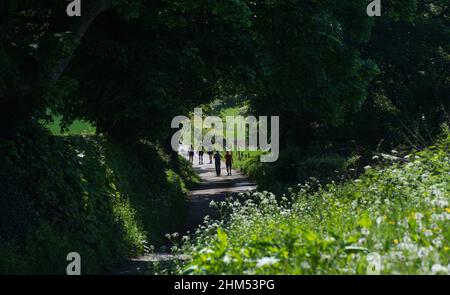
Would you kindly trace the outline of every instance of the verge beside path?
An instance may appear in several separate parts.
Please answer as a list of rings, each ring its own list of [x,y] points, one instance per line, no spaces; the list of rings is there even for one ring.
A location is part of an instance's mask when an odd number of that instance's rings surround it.
[[[214,163],[210,164],[208,155],[205,153],[203,166],[198,164],[198,154],[195,155],[193,167],[200,177],[201,182],[188,193],[188,215],[185,227],[180,230],[180,234],[184,234],[188,231],[194,231],[197,226],[202,224],[204,217],[208,215],[214,217],[216,214],[215,209],[208,207],[211,201],[219,202],[224,200],[229,196],[235,196],[240,193],[256,189],[256,184],[252,182],[249,178],[233,168],[231,176],[227,176],[224,162],[221,166],[221,176],[216,176]],[[144,274],[149,271],[149,265],[154,262],[167,263],[177,259],[184,259],[181,257],[176,257],[164,251],[144,255],[140,257],[130,259],[113,273],[123,275]]]

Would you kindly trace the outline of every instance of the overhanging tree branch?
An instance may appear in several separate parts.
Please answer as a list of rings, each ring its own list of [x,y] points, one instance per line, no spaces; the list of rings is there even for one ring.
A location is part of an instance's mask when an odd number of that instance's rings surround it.
[[[79,17],[73,17],[73,24],[71,30],[73,38],[73,45],[68,53],[55,62],[48,62],[42,65],[43,70],[38,77],[37,86],[40,87],[48,87],[53,85],[60,77],[69,64],[73,56],[73,55],[87,30],[96,18],[103,12],[111,8],[113,4],[113,0],[92,0],[88,1],[84,0],[82,7],[82,15]]]

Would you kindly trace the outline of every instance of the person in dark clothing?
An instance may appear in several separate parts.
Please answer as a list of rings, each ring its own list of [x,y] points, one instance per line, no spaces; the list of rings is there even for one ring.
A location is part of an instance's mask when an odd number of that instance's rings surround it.
[[[204,151],[202,147],[198,152],[199,158],[199,165],[202,165],[203,163],[203,159]]]
[[[213,154],[214,154],[213,150],[211,146],[209,146],[207,150],[207,153],[209,157],[209,164],[212,164],[213,158]]]
[[[194,149],[192,145],[191,145],[188,151],[189,161],[192,165],[193,164],[194,158]]]
[[[217,150],[215,154],[214,153],[215,167],[217,176],[220,176],[221,172],[221,156],[219,152]]]
[[[231,153],[228,150],[225,155],[225,161],[227,173],[227,175],[231,175],[232,166],[232,162],[233,162]]]

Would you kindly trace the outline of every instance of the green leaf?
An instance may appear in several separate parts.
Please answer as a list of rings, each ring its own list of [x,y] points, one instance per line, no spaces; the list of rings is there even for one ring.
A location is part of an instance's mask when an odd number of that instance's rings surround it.
[[[305,237],[308,241],[312,241],[312,242],[317,240],[317,236],[314,232],[310,231],[308,231],[305,233]]]
[[[217,232],[217,236],[220,244],[222,247],[226,247],[228,243],[227,240],[227,234],[220,228],[218,228]]]
[[[366,228],[370,228],[370,227],[372,223],[369,216],[367,212],[366,211],[358,221],[358,223],[361,227]]]

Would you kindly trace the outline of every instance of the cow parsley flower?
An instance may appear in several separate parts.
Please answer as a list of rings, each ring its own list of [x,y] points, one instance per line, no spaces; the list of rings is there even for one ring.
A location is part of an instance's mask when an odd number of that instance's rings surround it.
[[[433,275],[440,274],[449,274],[449,270],[448,267],[443,266],[440,264],[434,264],[431,269],[431,271]]]
[[[259,259],[258,258],[256,266],[259,267],[263,267],[263,266],[276,264],[280,260],[274,257],[264,257]]]

